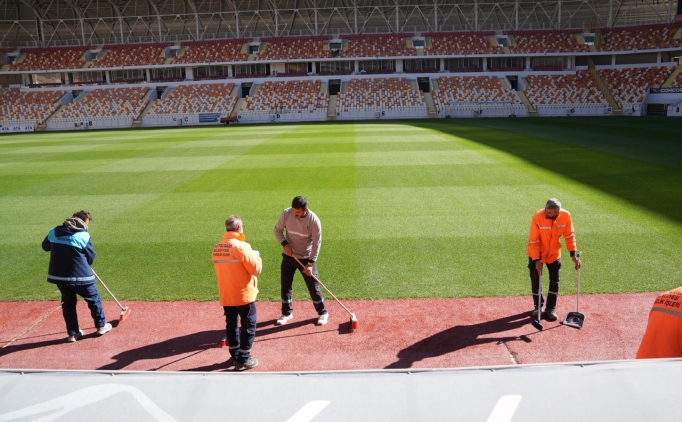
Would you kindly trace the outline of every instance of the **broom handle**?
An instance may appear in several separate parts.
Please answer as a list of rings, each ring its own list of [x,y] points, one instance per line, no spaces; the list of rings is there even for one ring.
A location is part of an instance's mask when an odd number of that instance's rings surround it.
[[[92,271],[95,276],[106,290],[115,301],[122,310],[124,310],[124,308],[121,304],[116,298],[106,285],[97,274],[93,269]]]
[[[578,268],[577,273],[577,311],[579,314],[579,306],[580,286],[580,268]],[[578,252],[577,255],[579,261],[582,253],[583,252]]]
[[[312,278],[326,290],[349,315],[353,316],[352,312],[347,308],[346,308],[340,300],[321,282],[315,275],[311,273]],[[291,255],[301,267],[305,268],[305,267],[298,258],[297,258],[293,255]]]

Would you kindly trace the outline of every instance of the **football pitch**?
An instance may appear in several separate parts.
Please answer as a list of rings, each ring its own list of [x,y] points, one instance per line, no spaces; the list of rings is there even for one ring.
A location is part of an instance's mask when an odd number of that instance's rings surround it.
[[[40,246],[48,230],[82,208],[93,214],[90,230],[97,257],[93,267],[121,300],[218,300],[211,247],[223,237],[225,219],[235,213],[243,218],[247,240],[263,256],[264,268],[259,281],[259,300],[279,301],[279,268],[281,247],[273,238],[274,223],[295,195],[303,195],[322,222],[323,240],[318,265],[321,280],[340,298],[359,299],[514,296],[530,294],[526,247],[531,216],[551,197],[557,197],[572,214],[579,248],[584,252],[581,293],[611,293],[667,290],[682,284],[682,120],[659,118],[557,118],[385,121],[47,133],[0,135],[0,300],[59,300],[58,289],[45,281],[49,256]],[[575,293],[575,272],[564,248],[561,294]],[[294,299],[309,298],[299,275],[294,284]]]

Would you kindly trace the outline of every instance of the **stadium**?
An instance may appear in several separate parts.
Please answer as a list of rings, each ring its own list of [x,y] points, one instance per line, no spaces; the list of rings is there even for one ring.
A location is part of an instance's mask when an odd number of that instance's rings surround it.
[[[2,131],[91,129],[229,123],[414,118],[641,115],[680,116],[680,73],[681,39],[675,2],[657,1],[461,2],[436,1],[427,5],[417,1],[371,2],[300,1],[276,2],[166,2],[159,6],[152,2],[3,2],[0,29]]]
[[[412,1],[408,0],[168,1],[0,0],[0,224],[6,234],[0,238],[0,420],[200,420],[236,416],[261,421],[436,420],[491,421],[678,420],[680,359],[635,359],[656,295],[679,286],[682,275],[682,145],[679,120],[682,97],[682,3],[671,1]],[[264,260],[258,283],[258,324],[253,351],[261,364],[241,373],[230,363],[211,252],[232,213],[243,217],[245,237]],[[111,332],[100,336],[83,302],[77,306],[84,337],[67,342],[59,290],[45,279],[50,258],[39,246],[50,229],[81,208],[92,212],[91,235],[98,259],[92,265],[111,292],[98,282]],[[294,320],[279,327],[281,246],[272,236],[277,217],[296,195],[305,195],[325,230],[318,263],[320,279],[339,300],[325,293],[330,323],[319,327],[311,299],[299,275],[294,282]],[[572,215],[583,268],[573,269],[564,239],[557,321],[533,319],[527,248],[532,214],[555,196]],[[576,310],[586,317],[578,329],[565,323]]]

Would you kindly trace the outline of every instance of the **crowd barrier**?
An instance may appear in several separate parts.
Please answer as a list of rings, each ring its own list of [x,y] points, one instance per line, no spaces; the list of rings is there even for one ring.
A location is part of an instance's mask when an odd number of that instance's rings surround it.
[[[524,105],[519,104],[515,105],[495,106],[486,106],[464,105],[459,106],[455,105],[445,109],[438,110],[438,117],[443,118],[460,118],[483,117],[527,117],[528,113],[527,109]]]
[[[417,108],[410,110],[376,110],[354,111],[341,111],[337,112],[337,119],[343,120],[346,119],[390,119],[413,118],[423,118],[427,117],[426,109]]]
[[[243,113],[238,115],[238,122],[243,123],[272,122],[310,121],[318,121],[327,119],[326,113],[322,112],[314,112],[312,113],[303,112],[299,113],[265,113],[267,114],[260,113],[256,114],[248,113]]]
[[[220,118],[228,115],[224,113],[193,113],[191,114],[177,114],[149,117],[144,117],[142,121],[142,127],[174,126],[193,125],[203,125],[220,124]]]
[[[588,105],[577,105],[563,104],[561,105],[538,105],[537,108],[539,116],[543,117],[556,116],[596,116],[611,115],[612,111],[611,107],[602,104]]]
[[[105,129],[128,128],[132,127],[133,119],[128,117],[116,117],[112,118],[98,118],[76,119],[72,118],[64,119],[54,118],[47,121],[47,130],[64,130],[87,129]]]
[[[32,121],[0,121],[0,134],[11,133],[27,132],[31,132],[35,131],[36,123]]]

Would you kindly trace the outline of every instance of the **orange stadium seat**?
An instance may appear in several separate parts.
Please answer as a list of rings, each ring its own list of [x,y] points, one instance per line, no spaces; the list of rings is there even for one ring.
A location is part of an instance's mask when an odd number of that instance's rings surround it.
[[[85,64],[83,57],[87,50],[93,47],[53,47],[51,48],[25,48],[20,51],[27,54],[22,61],[16,64],[10,65],[8,70],[13,71],[28,71],[49,70],[78,69],[82,68]]]
[[[237,95],[231,95],[235,85],[232,83],[216,83],[214,84],[186,85],[182,85],[171,91],[166,98],[157,99],[153,104],[147,114],[150,117],[156,117],[182,114],[215,113],[227,114],[231,113],[238,100]]]
[[[567,31],[541,30],[533,31],[512,31],[507,34],[514,38],[515,45],[511,45],[509,48],[512,53],[522,54],[525,53],[532,53],[563,52],[567,53],[574,52],[590,52],[589,46],[584,44],[581,45],[577,44],[573,35],[582,32],[581,30]]]
[[[679,23],[673,25],[661,24],[631,27],[601,29],[601,33],[603,41],[599,46],[599,50],[604,51],[650,50],[660,48],[667,48],[680,47],[682,43],[681,39],[674,39],[675,34],[681,25]]]
[[[331,39],[331,36],[314,36],[310,37],[263,37],[259,41],[267,43],[265,51],[255,55],[255,60],[277,60],[300,59],[311,59],[332,57],[329,50],[324,51],[324,41]]]
[[[65,95],[65,91],[50,91],[28,92],[22,92],[18,89],[9,89],[0,94],[0,120],[5,121],[13,121],[41,123],[57,110],[61,106],[59,99]]]
[[[480,32],[426,33],[422,35],[431,38],[431,46],[424,49],[424,56],[437,55],[461,55],[484,54],[499,54],[504,52],[500,47],[492,45],[489,40],[489,36],[494,35],[494,32],[488,31]]]
[[[584,70],[568,75],[528,75],[526,79],[529,85],[525,91],[525,93],[530,102],[536,105],[547,106],[607,106],[608,102],[603,95],[593,78],[588,71]]]
[[[261,114],[284,113],[315,113],[326,112],[329,104],[329,96],[327,92],[320,92],[321,88],[321,84],[319,80],[292,80],[288,81],[267,81],[262,84],[254,96],[247,96],[243,105],[242,114]]]
[[[137,118],[145,108],[149,101],[145,97],[149,89],[145,87],[132,87],[130,88],[100,89],[96,89],[88,93],[82,99],[67,104],[58,111],[53,118],[58,119],[95,119],[102,118],[106,119],[117,118]]]
[[[426,110],[426,105],[422,91],[412,89],[409,82],[406,78],[373,78],[371,79],[353,79],[349,82],[347,91],[337,94],[337,110],[344,112],[364,112],[394,110]]]
[[[97,61],[93,66],[97,68],[116,68],[126,66],[160,65],[165,63],[166,59],[162,54],[165,48],[173,43],[154,43],[152,44],[126,45],[111,45],[104,48],[107,52],[103,59]]]
[[[667,66],[655,66],[651,67],[630,68],[616,69],[601,69],[598,71],[600,75],[606,83],[615,99],[624,106],[629,106],[641,104],[648,91],[649,88],[662,86],[663,83],[672,72],[672,68]]]
[[[489,76],[453,76],[451,77],[438,77],[438,89],[432,92],[434,104],[438,110],[446,109],[451,106],[459,104],[462,105],[470,104],[491,103],[522,104],[514,90],[503,88],[497,77]]]
[[[360,34],[358,35],[345,35],[341,38],[348,40],[348,46],[347,50],[341,50],[339,56],[342,57],[384,57],[417,56],[416,50],[407,47],[405,39],[411,36],[410,34]]]
[[[247,39],[237,39],[209,41],[183,42],[182,45],[187,47],[183,54],[174,59],[174,63],[184,64],[215,63],[247,61],[248,53],[241,53],[242,45],[253,40],[249,38]]]

